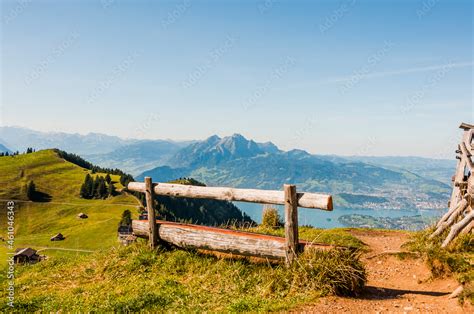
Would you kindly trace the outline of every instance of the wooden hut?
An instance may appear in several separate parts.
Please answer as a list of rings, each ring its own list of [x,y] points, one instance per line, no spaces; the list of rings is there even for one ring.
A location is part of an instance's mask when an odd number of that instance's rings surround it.
[[[31,248],[18,248],[15,252],[14,258],[14,262],[17,264],[35,263],[39,261],[40,261],[40,257],[37,253],[37,251]]]
[[[79,213],[77,216],[77,218],[83,219],[87,219],[88,217],[88,215],[84,213]]]
[[[65,237],[60,233],[57,234],[49,239],[52,241],[61,241],[65,239]]]
[[[132,226],[128,225],[122,225],[118,227],[118,241],[125,245],[129,244],[128,240],[129,236],[133,236],[133,231]]]

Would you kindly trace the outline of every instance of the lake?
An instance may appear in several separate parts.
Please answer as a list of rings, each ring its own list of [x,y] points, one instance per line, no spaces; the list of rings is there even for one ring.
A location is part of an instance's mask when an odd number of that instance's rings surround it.
[[[426,217],[439,217],[447,211],[447,209],[443,210],[437,209],[410,210],[390,209],[382,209],[378,210],[370,209],[351,209],[337,208],[332,211],[326,211],[314,209],[299,208],[299,225],[310,225],[319,228],[330,228],[347,227],[338,222],[338,218],[343,215],[354,214],[369,215],[375,217],[388,217],[393,218],[405,216],[413,216],[420,215]],[[250,203],[234,202],[234,204],[242,210],[258,223],[261,223],[263,205]],[[283,206],[275,206],[279,211],[283,220]]]

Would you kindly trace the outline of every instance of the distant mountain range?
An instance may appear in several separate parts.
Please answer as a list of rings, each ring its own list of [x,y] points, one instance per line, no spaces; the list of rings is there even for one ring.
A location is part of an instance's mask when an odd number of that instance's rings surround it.
[[[350,156],[346,157],[334,156],[323,156],[329,160],[341,162],[347,161],[351,162],[356,161],[384,167],[385,168],[397,170],[407,170],[411,172],[416,173],[425,177],[434,179],[447,184],[451,186],[451,178],[454,173],[456,165],[456,160],[434,159],[418,157],[388,156],[379,157],[359,156]]]
[[[10,153],[12,151],[9,149],[4,145],[0,143],[0,152],[6,152]]]
[[[115,168],[117,167],[125,171],[133,174],[137,174],[160,165],[164,165],[167,164],[171,157],[181,149],[187,146],[191,142],[177,142],[162,140],[140,140],[135,143],[124,145],[108,153],[102,154],[84,154],[84,157],[94,163],[103,167]]]
[[[40,149],[57,148],[72,153],[78,154],[92,162],[103,167],[117,167],[123,170],[136,175],[146,170],[166,163],[169,158],[180,149],[192,143],[192,141],[177,142],[169,140],[150,140],[124,139],[114,136],[97,133],[90,133],[86,135],[65,133],[61,132],[42,132],[20,127],[0,127],[0,143],[3,143],[12,150],[25,151],[27,147],[32,147],[38,150]]]
[[[167,181],[180,177],[192,177],[211,185],[217,185],[247,188],[280,189],[284,183],[296,183],[301,190],[333,193],[336,197],[336,203],[341,207],[387,208],[436,208],[445,207],[450,191],[449,185],[429,177],[398,167],[376,165],[377,158],[372,158],[366,162],[359,161],[356,157],[348,158],[333,156],[322,156],[312,155],[302,150],[281,151],[274,145],[270,143],[261,144],[247,139],[240,135],[236,134],[223,138],[213,136],[203,141],[194,143],[178,151],[170,160],[168,165],[156,167],[137,176],[136,180],[142,180],[146,176],[151,176],[157,181]],[[434,167],[438,167],[440,162],[434,163]],[[388,165],[388,160],[382,160]],[[409,163],[408,158],[404,163]]]
[[[303,150],[282,151],[271,142],[259,143],[237,134],[222,138],[216,135],[202,141],[177,142],[168,140],[146,140],[122,139],[118,137],[94,133],[85,135],[61,133],[48,133],[13,127],[0,127],[0,142],[10,149],[24,151],[28,146],[36,149],[57,148],[79,154],[95,164],[105,167],[119,168],[135,175],[137,180],[142,180],[144,176],[151,176],[157,181],[168,181],[183,177],[192,177],[210,185],[219,185],[250,188],[279,189],[285,183],[296,183],[300,190],[331,193],[335,195],[336,206],[347,207],[404,209],[411,208],[441,208],[446,206],[450,191],[450,179],[455,167],[455,160],[442,160],[414,157],[364,157],[358,156],[346,157],[327,155],[313,155]]]

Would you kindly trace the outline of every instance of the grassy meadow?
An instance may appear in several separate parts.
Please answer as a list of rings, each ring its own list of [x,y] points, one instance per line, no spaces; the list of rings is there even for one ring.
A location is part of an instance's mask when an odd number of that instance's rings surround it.
[[[103,200],[87,200],[79,197],[79,190],[87,172],[93,176],[106,176],[99,173],[93,174],[89,171],[64,160],[58,157],[56,152],[52,150],[44,150],[34,153],[15,156],[0,157],[0,198],[5,205],[7,200],[16,200],[15,211],[15,247],[32,247],[36,249],[42,249],[41,254],[53,256],[71,255],[72,251],[57,250],[54,248],[91,251],[111,247],[117,243],[117,227],[123,211],[128,208],[135,215],[138,202],[134,197],[126,194],[120,195]],[[35,183],[37,191],[45,194],[48,200],[43,202],[32,202],[27,200],[25,186],[31,179]],[[6,219],[0,219],[0,237],[6,238]],[[57,233],[61,233],[67,238],[63,241],[50,242],[50,238]],[[121,189],[118,176],[111,175],[112,180],[117,189]],[[78,219],[76,215],[82,212],[90,217],[86,219]],[[6,252],[5,242],[1,242],[1,253]],[[0,214],[5,217],[6,208],[2,205]],[[0,264],[6,264],[3,257]],[[76,254],[85,254],[77,250]]]
[[[365,283],[365,271],[356,254],[351,251],[312,252],[302,255],[289,270],[283,265],[261,261],[257,263],[244,258],[232,259],[225,256],[206,255],[201,252],[177,250],[160,248],[156,251],[150,251],[142,239],[127,248],[119,245],[116,232],[123,210],[128,209],[136,216],[139,203],[132,195],[125,194],[98,200],[88,200],[79,198],[79,190],[87,172],[94,176],[106,174],[92,174],[87,170],[61,159],[54,150],[45,150],[29,154],[10,157],[0,157],[0,198],[5,205],[7,200],[16,200],[15,225],[15,247],[32,247],[48,258],[35,265],[16,266],[15,292],[15,309],[19,311],[119,311],[160,310],[169,312],[184,311],[235,312],[250,311],[273,311],[286,310],[314,301],[320,296],[330,294],[344,295],[358,293]],[[321,230],[301,226],[300,237],[305,240],[361,248],[363,244],[343,229]],[[0,298],[6,299],[6,244],[2,242],[0,248],[2,259],[0,273]],[[32,202],[27,200],[25,186],[31,179],[35,182],[37,190],[45,194],[45,202]],[[258,227],[249,230],[268,234],[283,235],[283,228],[270,228]],[[51,242],[50,237],[60,232],[67,238],[63,241]],[[0,236],[6,238],[6,224],[3,218],[0,227]],[[121,189],[118,176],[111,176],[117,189]],[[81,211],[90,217],[82,220],[76,217]],[[3,302],[0,311],[9,309]],[[0,215],[5,216],[5,206]]]
[[[284,265],[274,265],[266,263],[251,263],[244,259],[230,259],[201,254],[193,251],[161,249],[150,251],[143,241],[127,247],[116,247],[102,250],[91,255],[48,260],[34,265],[17,267],[17,282],[16,309],[20,311],[109,311],[122,312],[146,310],[158,310],[168,312],[199,312],[203,311],[214,312],[278,311],[287,310],[306,303],[315,301],[318,297],[329,294],[350,294],[361,290],[365,280],[365,272],[363,266],[350,252],[334,251],[303,255],[289,270]],[[4,286],[6,282],[3,277],[0,281],[0,286]],[[0,309],[7,310],[6,306]],[[1,294],[6,292],[3,288]]]

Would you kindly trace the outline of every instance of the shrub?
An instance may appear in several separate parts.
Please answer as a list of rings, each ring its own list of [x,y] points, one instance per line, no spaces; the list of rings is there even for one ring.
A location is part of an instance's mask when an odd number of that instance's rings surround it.
[[[366,282],[366,271],[359,259],[358,253],[354,253],[348,250],[344,250],[334,249],[335,250],[323,251],[318,250],[306,252],[298,257],[298,259],[291,267],[289,271],[285,270],[283,276],[287,278],[286,282],[291,284],[290,292],[296,289],[300,291],[319,291],[321,295],[331,295],[350,296],[357,295],[362,292]]]
[[[262,217],[262,221],[261,225],[264,227],[275,228],[280,227],[284,225],[279,214],[277,209],[272,207],[265,207],[263,210]]]

